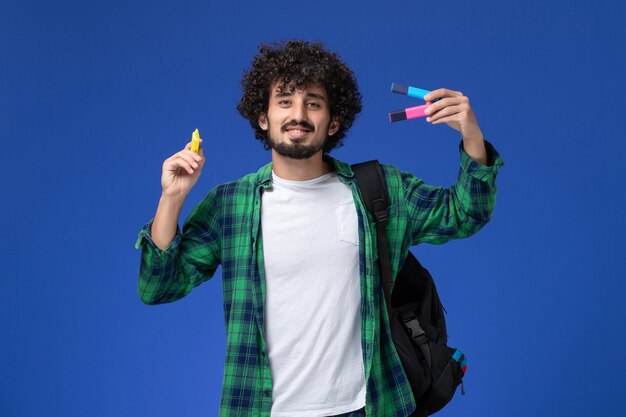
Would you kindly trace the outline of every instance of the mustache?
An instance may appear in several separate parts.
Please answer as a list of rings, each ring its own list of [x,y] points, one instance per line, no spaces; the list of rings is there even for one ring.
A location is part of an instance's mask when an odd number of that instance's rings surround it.
[[[284,133],[288,127],[298,127],[298,126],[306,129],[312,132],[314,131],[314,126],[311,124],[305,121],[299,121],[293,120],[281,126],[281,131]]]

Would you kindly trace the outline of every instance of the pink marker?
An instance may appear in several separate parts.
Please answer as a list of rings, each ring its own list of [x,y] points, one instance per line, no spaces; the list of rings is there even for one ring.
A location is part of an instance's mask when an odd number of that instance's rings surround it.
[[[418,118],[427,116],[424,112],[426,108],[430,106],[430,104],[426,104],[418,106],[407,108],[400,111],[390,112],[389,115],[390,122],[395,122],[405,120]]]

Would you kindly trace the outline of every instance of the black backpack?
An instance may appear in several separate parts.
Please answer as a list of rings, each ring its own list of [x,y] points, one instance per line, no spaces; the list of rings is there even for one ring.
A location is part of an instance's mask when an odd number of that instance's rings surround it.
[[[388,222],[388,204],[387,189],[380,164],[375,160],[352,165],[355,175],[368,210],[376,220],[380,273],[390,322],[392,338],[413,392],[417,407],[410,417],[420,417],[433,414],[446,405],[452,398],[459,383],[464,394],[462,379],[466,370],[466,359],[460,350],[447,346],[447,332],[443,308],[431,275],[409,251],[405,263],[399,271],[394,284],[391,277],[387,239],[385,230]]]

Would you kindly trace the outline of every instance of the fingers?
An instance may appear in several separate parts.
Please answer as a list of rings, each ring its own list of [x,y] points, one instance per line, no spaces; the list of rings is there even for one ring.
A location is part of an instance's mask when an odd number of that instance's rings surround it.
[[[188,143],[183,150],[175,154],[164,162],[164,169],[171,171],[178,171],[182,169],[191,175],[193,175],[197,169],[201,169],[204,164],[205,158],[201,147],[199,155],[190,150],[190,143]]]
[[[164,171],[169,171],[175,174],[181,173],[181,170],[186,172],[191,175],[193,175],[195,171],[193,167],[189,162],[184,159],[174,155],[171,159],[166,160],[163,167]]]
[[[447,89],[443,88],[435,90],[434,90],[427,94],[424,98],[425,101],[430,102],[438,98],[457,97],[463,96],[462,92]]]
[[[439,112],[435,115],[431,117],[427,117],[427,121],[433,124],[436,124],[453,121],[460,121],[463,116],[463,110],[461,110],[459,106],[452,106],[454,107],[449,107]]]
[[[426,119],[430,122],[433,122],[443,117],[465,112],[470,110],[469,99],[465,96],[460,96],[446,98],[439,101],[428,106],[424,113],[431,116]]]
[[[199,151],[197,154],[191,150],[191,146],[192,142],[188,142],[185,147],[181,153],[185,155],[188,155],[193,158],[196,162],[200,163],[204,160],[204,156],[202,146],[202,139],[200,139],[200,142]]]
[[[204,140],[200,139],[200,143],[197,154],[189,149],[191,149],[191,142],[190,142],[185,146],[185,150],[188,150],[192,153],[190,153],[194,158],[201,166],[204,164],[205,160],[202,144]]]

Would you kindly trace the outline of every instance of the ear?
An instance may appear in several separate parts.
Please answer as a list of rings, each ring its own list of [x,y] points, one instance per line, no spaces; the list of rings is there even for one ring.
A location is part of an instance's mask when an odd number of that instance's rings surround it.
[[[333,118],[329,126],[328,135],[328,136],[332,136],[333,135],[339,130],[340,124],[337,118]]]
[[[261,129],[264,130],[268,130],[268,126],[266,114],[265,113],[261,113],[258,118],[258,123]]]

